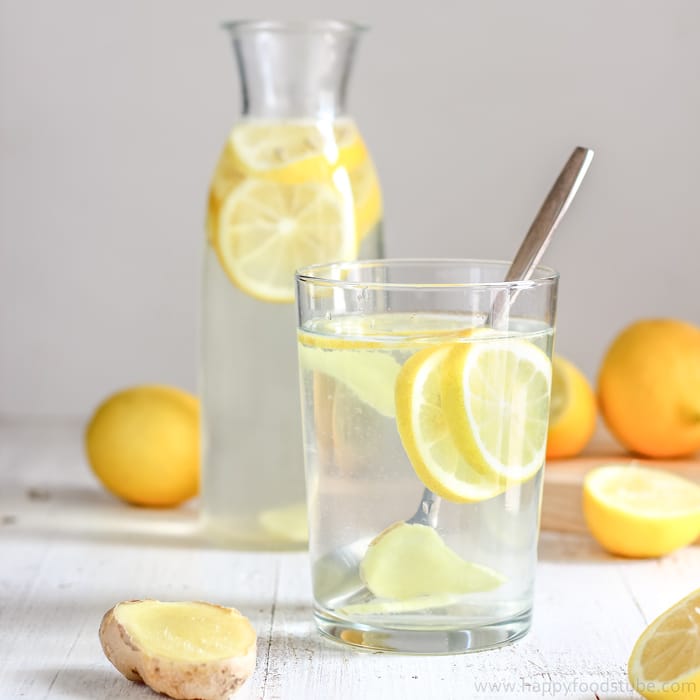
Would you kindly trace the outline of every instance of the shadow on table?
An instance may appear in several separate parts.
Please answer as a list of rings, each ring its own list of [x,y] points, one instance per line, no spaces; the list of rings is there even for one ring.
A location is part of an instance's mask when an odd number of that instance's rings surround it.
[[[157,696],[149,688],[142,684],[130,682],[110,665],[103,668],[84,666],[65,666],[53,669],[42,668],[33,670],[29,669],[23,672],[22,676],[29,676],[33,678],[32,690],[54,691],[61,697],[69,697],[78,700],[95,700],[95,698],[135,698],[152,699]],[[31,697],[39,697],[41,693],[37,693]]]
[[[123,676],[115,669],[110,666],[104,669],[90,667],[66,667],[56,670],[41,669],[34,672],[34,676],[39,680],[42,688],[56,690],[61,697],[68,697],[77,700],[94,700],[98,698],[122,698],[150,700],[167,697],[157,693],[141,682],[130,681]],[[253,685],[251,678],[236,694],[236,700],[247,700],[253,697]]]
[[[218,542],[207,536],[200,524],[196,500],[174,508],[158,508],[133,506],[120,501],[97,488],[67,486],[35,487],[22,487],[11,485],[0,492],[0,538],[3,534],[15,538],[53,540],[57,539],[134,546],[166,546],[179,548],[222,549],[233,551],[262,551],[255,548],[247,548]],[[294,551],[294,544],[290,548],[282,551]]]

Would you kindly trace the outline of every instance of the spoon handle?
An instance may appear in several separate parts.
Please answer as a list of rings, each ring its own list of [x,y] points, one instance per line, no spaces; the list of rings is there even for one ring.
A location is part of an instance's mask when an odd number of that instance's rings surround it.
[[[548,245],[551,237],[575,196],[593,158],[593,150],[579,146],[575,148],[544,201],[519,248],[505,278],[506,282],[528,279],[533,273]]]

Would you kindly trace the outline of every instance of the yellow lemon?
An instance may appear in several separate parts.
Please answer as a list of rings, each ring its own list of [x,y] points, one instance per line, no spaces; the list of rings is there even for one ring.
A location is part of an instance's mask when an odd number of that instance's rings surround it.
[[[627,328],[614,340],[603,361],[598,380],[598,391],[602,415],[612,434],[630,450],[651,457],[660,458],[686,455],[700,449],[700,328],[682,321],[671,319],[651,319],[636,322]]]
[[[198,492],[199,478],[199,407],[196,398],[185,392],[172,387],[154,385],[135,387],[116,393],[101,404],[90,419],[85,435],[86,450],[89,462],[96,476],[111,493],[130,503],[149,506],[174,506],[194,496]]]
[[[557,459],[573,457],[579,454],[588,443],[595,429],[597,414],[596,398],[593,389],[584,375],[574,364],[562,357],[555,355],[552,362],[552,388],[546,458]]]
[[[646,628],[635,644],[628,663],[628,675],[631,685],[643,696],[649,700],[700,700],[700,588],[689,595],[664,612]]]
[[[628,557],[652,557],[661,556],[693,542],[700,534],[700,485],[661,469],[631,465],[608,465],[591,470],[584,479],[583,494],[583,511],[588,528],[597,541],[609,552]]]

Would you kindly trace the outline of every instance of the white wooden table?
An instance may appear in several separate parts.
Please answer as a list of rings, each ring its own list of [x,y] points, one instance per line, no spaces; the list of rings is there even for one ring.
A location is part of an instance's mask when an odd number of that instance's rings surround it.
[[[307,562],[305,554],[240,553],[206,546],[196,536],[196,503],[174,511],[153,511],[128,507],[109,496],[92,477],[83,457],[80,423],[25,422],[0,420],[0,700],[58,698],[90,699],[157,698],[148,688],[124,680],[103,656],[97,634],[101,615],[117,601],[143,597],[171,600],[202,599],[240,608],[252,621],[260,637],[256,673],[240,692],[238,698],[299,699],[519,698],[637,698],[626,680],[626,661],[637,636],[652,618],[700,584],[700,548],[694,547],[660,560],[626,561],[606,556],[587,536],[542,534],[533,631],[523,640],[498,650],[468,655],[421,657],[362,652],[321,639],[312,625]]]

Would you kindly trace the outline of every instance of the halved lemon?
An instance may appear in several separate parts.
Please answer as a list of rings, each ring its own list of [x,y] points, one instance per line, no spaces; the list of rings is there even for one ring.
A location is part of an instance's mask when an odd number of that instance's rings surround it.
[[[355,236],[352,203],[331,185],[317,182],[285,184],[250,177],[231,191],[221,206],[218,229],[214,244],[222,266],[234,284],[247,293],[266,302],[294,302],[294,271],[299,267],[328,260],[348,260],[356,257],[357,247]]]
[[[419,479],[436,494],[455,502],[471,502],[484,500],[496,496],[505,489],[504,481],[491,473],[480,470],[467,461],[457,446],[454,435],[449,426],[447,410],[443,400],[441,385],[443,366],[455,346],[452,342],[429,347],[416,353],[407,360],[397,378],[395,395],[397,428],[405,451]],[[464,413],[464,406],[456,409]]]
[[[441,391],[445,416],[456,446],[471,467],[493,479],[514,483],[522,482],[534,476],[544,464],[548,424],[549,403],[551,390],[551,363],[545,352],[527,340],[516,337],[493,339],[481,335],[474,341],[454,345],[446,359],[441,378]]]
[[[628,663],[628,676],[631,684],[641,695],[650,700],[700,700],[700,588],[658,616],[644,631],[635,644]]]
[[[629,557],[652,557],[661,556],[693,542],[700,534],[700,486],[680,476],[658,468],[632,465],[609,465],[593,469],[585,476],[583,490],[583,512],[588,527],[592,535],[604,548],[612,553]]]

